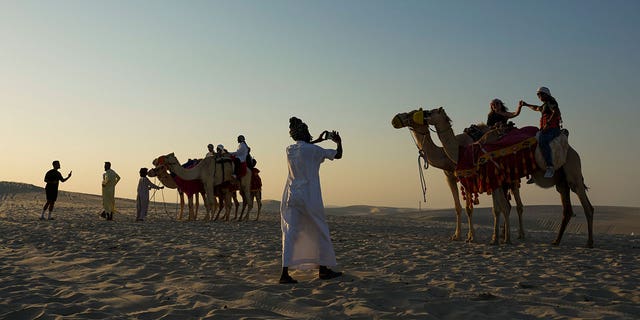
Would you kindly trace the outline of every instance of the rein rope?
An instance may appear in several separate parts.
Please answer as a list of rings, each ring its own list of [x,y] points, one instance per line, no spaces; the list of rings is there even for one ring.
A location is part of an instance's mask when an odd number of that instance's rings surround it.
[[[175,220],[174,216],[177,216],[178,208],[178,203],[177,199],[178,195],[176,195],[176,211],[173,217],[167,209],[166,202],[164,196],[164,187],[163,189],[159,189],[161,190],[162,200],[163,207],[165,215],[171,220]],[[150,198],[153,202],[157,204],[158,200],[156,202],[155,195],[157,191],[155,188]],[[154,177],[154,184],[158,185],[158,179]],[[154,208],[155,210],[155,205]]]
[[[425,158],[427,157],[426,153],[420,146],[415,139],[414,135],[410,134],[411,138],[418,149],[418,166],[419,178],[421,185],[421,190],[423,194],[423,200],[426,205],[426,198],[427,188],[424,174],[424,170],[428,169],[429,165]],[[422,143],[423,146],[426,135],[423,135],[424,137]],[[410,130],[415,132],[414,128],[410,128]],[[421,164],[421,160],[424,161],[424,164]]]

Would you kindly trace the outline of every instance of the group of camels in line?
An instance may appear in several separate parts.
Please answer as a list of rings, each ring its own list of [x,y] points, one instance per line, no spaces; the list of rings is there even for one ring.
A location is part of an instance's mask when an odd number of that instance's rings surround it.
[[[455,173],[458,161],[460,147],[472,143],[472,139],[465,134],[455,135],[452,128],[451,121],[442,107],[431,110],[424,110],[420,109],[395,115],[392,120],[393,127],[398,129],[408,127],[413,135],[421,155],[427,163],[444,171],[450,189],[453,196],[457,220],[455,232],[451,239],[460,241],[461,225],[461,212],[462,208],[457,185],[458,181]],[[563,218],[557,236],[552,245],[559,245],[564,232],[573,214],[570,196],[571,191],[577,194],[582,206],[587,220],[588,234],[587,247],[593,248],[593,217],[594,209],[587,196],[581,168],[581,162],[578,153],[566,143],[566,156],[558,167],[555,175],[551,178],[544,178],[545,166],[542,161],[539,150],[536,150],[536,161],[539,167],[531,173],[535,184],[543,188],[555,187],[561,198]],[[500,213],[504,218],[503,243],[510,243],[509,217],[511,208],[507,193],[509,189],[516,200],[519,222],[519,237],[524,238],[522,219],[523,207],[519,192],[519,181],[509,181],[491,192],[493,206],[494,226],[491,244],[498,244],[500,220]],[[474,241],[474,229],[472,221],[473,205],[471,198],[467,197],[465,206],[469,225],[467,241]],[[435,145],[430,134],[430,125],[434,127],[442,146]],[[486,144],[488,140],[500,138],[495,131],[488,131],[483,139]]]
[[[235,214],[231,220],[248,220],[255,198],[257,205],[257,215],[255,219],[257,221],[260,215],[262,206],[261,191],[261,183],[256,186],[255,180],[259,179],[257,168],[249,168],[244,176],[237,178],[233,178],[233,160],[227,156],[212,156],[196,161],[186,168],[180,163],[174,154],[170,153],[152,160],[155,167],[148,171],[148,176],[155,177],[166,187],[172,189],[177,189],[180,196],[180,211],[177,219],[182,220],[184,205],[184,194],[187,194],[189,212],[188,220],[197,220],[198,202],[198,195],[202,196],[206,211],[205,220],[219,220],[222,209],[226,209],[221,219],[229,222],[232,203],[235,204]],[[243,202],[241,212],[238,218],[239,201],[236,195],[239,190]],[[195,206],[193,199],[195,195]]]

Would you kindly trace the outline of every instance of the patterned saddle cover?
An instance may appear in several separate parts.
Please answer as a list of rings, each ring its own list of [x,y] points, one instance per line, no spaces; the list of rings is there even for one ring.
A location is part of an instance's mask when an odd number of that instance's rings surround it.
[[[492,190],[507,183],[513,183],[530,174],[536,169],[535,152],[537,145],[536,135],[538,127],[529,126],[521,128],[513,128],[497,141],[485,144],[477,143],[461,147],[459,153],[459,157],[455,174],[461,185],[461,191],[464,199],[469,203],[477,203],[478,193],[484,193],[491,194]]]

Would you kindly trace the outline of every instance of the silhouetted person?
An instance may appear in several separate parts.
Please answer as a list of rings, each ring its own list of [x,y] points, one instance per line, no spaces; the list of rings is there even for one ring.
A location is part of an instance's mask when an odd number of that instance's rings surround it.
[[[250,150],[243,135],[239,135],[237,138],[238,144],[237,151],[231,153],[231,155],[235,156],[238,161],[234,167],[234,175],[239,179],[244,176],[247,172],[247,165],[246,160]]]
[[[104,167],[105,173],[103,174],[102,187],[103,206],[104,210],[102,216],[108,220],[113,220],[113,214],[115,210],[115,186],[120,181],[120,177],[115,171],[111,169],[111,162],[105,162]]]
[[[48,220],[53,220],[52,216],[52,212],[54,208],[55,201],[57,200],[59,182],[64,182],[68,180],[71,176],[73,172],[70,171],[67,177],[63,178],[62,174],[58,171],[60,168],[60,164],[58,160],[52,162],[53,169],[49,170],[45,175],[44,180],[46,184],[45,188],[47,201],[43,208],[40,220],[45,220],[45,212],[48,208]]]
[[[149,190],[153,188],[154,189],[158,190],[163,188],[152,183],[147,177],[148,169],[146,168],[141,168],[139,172],[140,177],[137,189],[136,208],[136,221],[144,221],[148,210],[149,202]]]
[[[300,119],[293,117],[289,120],[290,136],[296,143],[287,147],[286,150],[289,172],[284,191],[280,211],[281,215],[282,243],[282,272],[279,283],[298,283],[288,273],[289,268],[305,269],[319,268],[319,279],[329,279],[341,276],[343,272],[335,272],[327,267],[337,265],[334,251],[325,217],[319,175],[320,165],[326,160],[341,159],[343,150],[340,135],[334,131],[330,133],[332,140],[337,143],[337,150],[323,148],[312,143],[327,140],[329,134],[326,130],[313,142],[307,126]]]

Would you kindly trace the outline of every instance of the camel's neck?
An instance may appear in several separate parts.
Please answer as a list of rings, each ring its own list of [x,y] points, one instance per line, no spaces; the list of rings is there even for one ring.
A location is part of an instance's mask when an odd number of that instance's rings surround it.
[[[169,165],[171,171],[177,175],[179,177],[184,180],[196,180],[200,179],[200,172],[199,168],[203,163],[205,161],[202,161],[195,166],[189,169],[186,169],[182,167],[179,163]]]
[[[449,123],[439,122],[435,126],[438,136],[441,142],[445,152],[448,158],[456,164],[458,160],[459,144]]]
[[[419,132],[415,129],[411,131],[415,139],[419,149],[423,151],[425,159],[429,164],[437,168],[444,170],[451,171],[455,170],[456,164],[448,158],[443,148],[435,144],[430,135],[429,128],[425,125]]]
[[[157,177],[160,182],[166,187],[172,189],[176,189],[177,187],[176,181],[164,170],[157,172]]]

